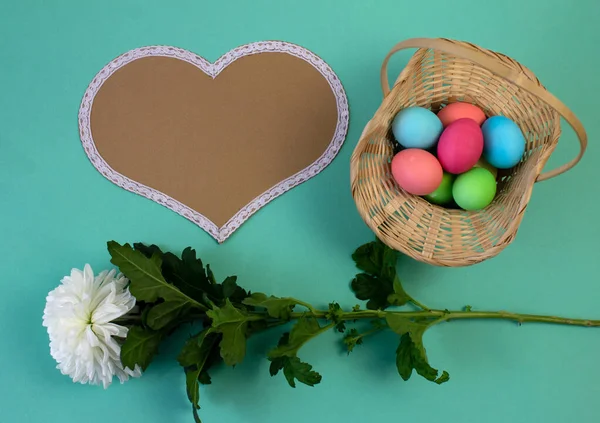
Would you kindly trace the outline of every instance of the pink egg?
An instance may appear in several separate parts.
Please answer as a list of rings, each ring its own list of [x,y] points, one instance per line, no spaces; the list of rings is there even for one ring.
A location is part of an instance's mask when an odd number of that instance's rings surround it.
[[[482,154],[484,145],[482,131],[478,123],[471,119],[467,118],[463,118],[455,121],[449,125],[443,132],[441,136],[437,148],[437,155],[443,169],[448,172],[454,174],[458,174],[463,173],[474,167],[479,160]]]
[[[475,121],[480,127],[486,119],[484,112],[478,107],[470,103],[456,102],[448,105],[439,111],[437,115],[444,127],[445,127],[459,119],[465,118],[469,118]]]
[[[409,193],[415,195],[427,195],[435,191],[441,183],[443,176],[443,172],[442,167],[434,155],[422,149],[405,149],[394,156],[391,163],[391,168],[393,177],[400,187]]]

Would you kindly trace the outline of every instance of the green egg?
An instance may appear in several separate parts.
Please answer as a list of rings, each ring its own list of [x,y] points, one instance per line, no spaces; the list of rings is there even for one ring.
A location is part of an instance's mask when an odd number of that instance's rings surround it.
[[[453,184],[455,176],[444,171],[442,181],[438,187],[435,191],[429,194],[424,196],[425,199],[434,204],[443,205],[451,202],[453,198],[452,189]]]
[[[495,179],[497,176],[498,170],[486,161],[484,157],[481,157],[479,161],[475,164],[475,167],[479,167],[484,168],[490,171],[494,177]]]
[[[473,211],[482,209],[488,206],[493,200],[496,194],[496,181],[492,173],[485,168],[475,167],[457,177],[453,185],[452,192],[454,200],[458,206],[465,210]]]

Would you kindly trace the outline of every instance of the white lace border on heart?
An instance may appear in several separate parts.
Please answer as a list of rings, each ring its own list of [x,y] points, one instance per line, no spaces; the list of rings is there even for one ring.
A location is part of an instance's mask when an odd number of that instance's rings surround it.
[[[125,53],[113,60],[98,73],[88,87],[82,100],[79,112],[79,120],[80,136],[83,147],[92,164],[102,175],[121,188],[149,199],[177,213],[202,228],[220,243],[224,241],[259,209],[289,190],[314,177],[333,161],[343,144],[347,133],[349,121],[349,109],[345,91],[338,77],[324,61],[313,53],[300,46],[280,41],[262,41],[241,46],[228,52],[213,63],[187,50],[170,46],[150,46],[138,48]],[[137,59],[150,56],[173,57],[194,65],[210,76],[214,78],[225,68],[239,58],[250,55],[270,52],[286,53],[304,60],[317,69],[328,82],[336,98],[338,117],[335,133],[328,147],[322,155],[308,167],[280,182],[257,197],[241,209],[226,223],[220,228],[205,216],[167,195],[161,192],[130,179],[111,168],[98,152],[92,137],[90,125],[90,118],[93,101],[102,84],[118,69]]]

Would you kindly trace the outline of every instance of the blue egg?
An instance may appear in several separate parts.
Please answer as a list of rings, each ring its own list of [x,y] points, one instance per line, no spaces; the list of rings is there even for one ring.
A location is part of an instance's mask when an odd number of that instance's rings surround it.
[[[395,138],[402,147],[409,148],[413,148],[428,149],[434,146],[437,142],[443,130],[443,124],[436,114],[428,109],[421,107],[410,107],[400,111],[395,117],[392,123],[392,131]]]
[[[484,144],[483,157],[494,167],[500,169],[507,169],[513,167],[519,163],[525,151],[526,142],[522,132],[517,124],[508,118],[503,116],[492,116],[485,121],[482,126],[482,130],[484,139]]]

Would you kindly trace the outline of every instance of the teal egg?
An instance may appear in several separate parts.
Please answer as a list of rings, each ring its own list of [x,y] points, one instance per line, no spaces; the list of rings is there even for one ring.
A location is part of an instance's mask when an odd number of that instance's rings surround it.
[[[452,193],[454,200],[458,206],[465,210],[473,211],[482,209],[488,206],[493,200],[496,194],[497,186],[495,178],[490,171],[484,168],[476,167],[458,176],[454,182],[452,189]]]
[[[507,169],[516,166],[524,155],[526,145],[526,141],[520,128],[515,122],[504,116],[492,116],[485,121],[481,127],[484,139],[484,146],[483,155],[488,162],[494,167],[500,169]]]
[[[435,146],[443,130],[443,124],[436,114],[426,108],[414,106],[406,108],[400,111],[394,118],[391,126],[393,135],[400,145],[405,148],[410,148],[429,149]]]

